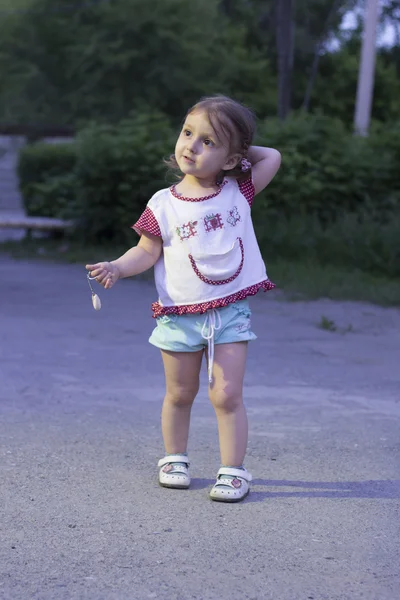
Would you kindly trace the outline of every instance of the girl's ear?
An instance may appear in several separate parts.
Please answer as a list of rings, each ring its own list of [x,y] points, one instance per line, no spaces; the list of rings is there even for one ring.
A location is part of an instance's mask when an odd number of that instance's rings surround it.
[[[236,167],[241,159],[242,158],[241,154],[237,153],[229,157],[226,162],[223,168],[223,170],[230,170]]]

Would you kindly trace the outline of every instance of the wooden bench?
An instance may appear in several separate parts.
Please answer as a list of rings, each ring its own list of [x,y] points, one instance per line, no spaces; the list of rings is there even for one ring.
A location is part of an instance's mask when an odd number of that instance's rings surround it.
[[[22,229],[26,230],[29,236],[33,230],[52,231],[65,231],[74,227],[74,222],[60,219],[44,217],[30,217],[22,215],[21,216],[15,215],[0,215],[0,228],[15,229]]]

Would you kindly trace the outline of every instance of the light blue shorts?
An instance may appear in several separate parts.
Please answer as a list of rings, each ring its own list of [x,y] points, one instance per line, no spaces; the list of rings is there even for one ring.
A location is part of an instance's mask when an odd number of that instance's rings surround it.
[[[251,312],[247,298],[231,304],[225,307],[208,311],[204,314],[166,315],[157,318],[157,325],[149,339],[150,343],[161,349],[176,352],[194,352],[204,349],[208,343],[208,338],[203,336],[210,334],[210,313],[214,313],[213,317],[215,321],[214,344],[223,344],[256,340],[257,336],[251,331]],[[220,317],[215,319],[216,311]]]

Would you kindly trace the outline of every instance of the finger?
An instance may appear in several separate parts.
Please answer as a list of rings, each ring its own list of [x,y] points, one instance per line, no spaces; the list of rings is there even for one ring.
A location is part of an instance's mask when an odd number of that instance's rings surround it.
[[[104,286],[105,288],[106,289],[110,289],[113,285],[113,281],[111,277],[109,277],[106,281]]]
[[[107,271],[103,270],[100,274],[96,276],[96,281],[101,284],[104,285],[109,277],[109,273]]]
[[[96,263],[94,264],[88,264],[85,266],[86,270],[91,271],[93,270],[101,267],[101,265],[100,263]]]
[[[101,267],[90,271],[90,276],[96,278],[101,277],[106,273],[108,272],[103,268]]]

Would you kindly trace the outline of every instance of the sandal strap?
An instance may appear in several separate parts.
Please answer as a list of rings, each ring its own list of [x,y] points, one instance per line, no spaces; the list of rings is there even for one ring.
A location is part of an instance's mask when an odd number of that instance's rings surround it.
[[[252,481],[252,475],[245,469],[241,469],[230,467],[221,467],[218,472],[217,477],[221,476],[228,475],[246,480],[248,482]]]
[[[239,479],[239,485],[236,485],[232,482],[238,482],[238,479],[224,478],[222,477],[218,479],[214,485],[214,490],[215,488],[224,487],[228,487],[232,488],[236,490],[240,487],[242,486],[242,482]]]
[[[164,458],[160,459],[158,463],[158,467],[161,467],[167,464],[172,463],[185,463],[189,468],[190,464],[186,455],[178,454],[175,455],[165,456]]]

